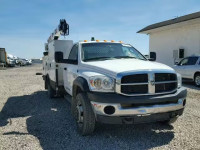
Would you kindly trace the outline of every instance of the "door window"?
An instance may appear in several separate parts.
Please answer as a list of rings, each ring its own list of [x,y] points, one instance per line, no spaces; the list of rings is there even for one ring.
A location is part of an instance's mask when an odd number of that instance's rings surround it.
[[[198,57],[189,57],[184,59],[178,64],[182,66],[183,65],[195,65],[198,59]]]
[[[74,45],[72,48],[68,58],[70,60],[78,60],[78,45]]]
[[[179,64],[180,66],[185,65],[187,64],[188,60],[188,58],[184,58],[186,59],[181,60]]]
[[[187,65],[195,65],[198,59],[198,57],[189,57]]]

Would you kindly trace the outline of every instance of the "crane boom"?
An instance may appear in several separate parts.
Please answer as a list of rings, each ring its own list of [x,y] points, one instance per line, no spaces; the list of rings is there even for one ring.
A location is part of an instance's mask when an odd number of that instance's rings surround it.
[[[65,19],[60,19],[60,24],[58,26],[50,36],[47,41],[49,42],[53,40],[58,40],[61,35],[64,36],[69,35],[69,25],[66,21]]]

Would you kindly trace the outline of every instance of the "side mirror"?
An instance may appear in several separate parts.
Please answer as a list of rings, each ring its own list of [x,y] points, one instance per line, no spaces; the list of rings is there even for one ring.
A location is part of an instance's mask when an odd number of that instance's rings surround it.
[[[55,52],[55,62],[58,63],[63,63],[74,64],[78,64],[78,60],[64,59],[63,58],[63,52]]]
[[[55,52],[55,56],[54,54],[55,58],[55,62],[57,63],[59,63],[63,62],[63,52]]]
[[[48,55],[48,52],[43,52],[43,55],[46,56]]]
[[[150,59],[148,60],[152,61],[156,61],[156,52],[150,52]]]

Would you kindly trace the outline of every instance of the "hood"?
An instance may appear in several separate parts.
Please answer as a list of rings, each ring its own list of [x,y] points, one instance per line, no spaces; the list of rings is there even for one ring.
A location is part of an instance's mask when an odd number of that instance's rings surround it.
[[[172,68],[166,65],[159,63],[155,62],[147,61],[136,59],[116,59],[112,60],[97,61],[89,62],[85,62],[82,64],[85,69],[89,69],[93,71],[102,72],[115,76],[117,74],[122,72],[137,71],[151,71],[160,70],[160,71],[164,70],[174,71]]]

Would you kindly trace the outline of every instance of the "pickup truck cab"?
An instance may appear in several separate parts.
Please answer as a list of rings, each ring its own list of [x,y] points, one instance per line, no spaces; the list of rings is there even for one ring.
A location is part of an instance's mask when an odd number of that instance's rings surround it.
[[[60,40],[54,41],[49,43],[46,50],[44,53],[43,63],[45,87],[47,89],[50,98],[60,95],[64,95],[71,103],[71,110],[77,124],[78,130],[83,135],[91,134],[94,131],[96,122],[111,124],[135,124],[161,121],[167,123],[174,122],[178,116],[182,115],[186,102],[186,97],[187,93],[186,89],[182,87],[182,83],[181,76],[168,66],[147,60],[139,51],[129,44],[125,44],[120,42],[94,41],[90,41],[78,42],[74,44],[68,40],[64,45]]]
[[[180,75],[181,73],[182,78],[185,80],[189,81],[193,81],[195,84],[195,85],[199,87],[200,85],[200,56],[192,56],[184,58],[180,61],[180,62],[175,65],[174,68]]]

